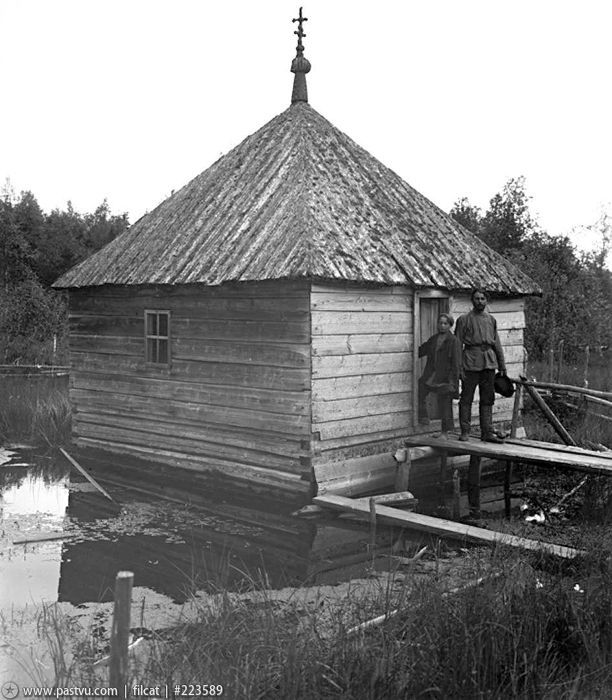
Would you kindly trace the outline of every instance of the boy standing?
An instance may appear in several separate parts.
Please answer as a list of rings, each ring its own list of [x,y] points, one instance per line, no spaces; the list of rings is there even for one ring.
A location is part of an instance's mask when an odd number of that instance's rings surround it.
[[[492,408],[495,400],[494,380],[496,369],[504,376],[506,373],[504,355],[497,331],[496,319],[485,310],[488,298],[486,292],[481,289],[475,289],[471,296],[473,309],[458,319],[455,334],[463,348],[463,374],[462,389],[459,404],[459,414],[461,433],[459,440],[468,441],[471,423],[471,409],[476,387],[479,387],[480,398],[479,411],[480,416],[481,439],[489,442],[500,443],[504,441],[493,432]]]
[[[446,437],[448,431],[454,430],[454,424],[452,410],[452,399],[458,396],[459,379],[461,370],[461,347],[456,337],[450,331],[455,320],[448,313],[441,313],[438,319],[438,333],[433,335],[419,347],[419,357],[427,356],[427,361],[423,373],[419,380],[418,395],[418,410],[419,422],[425,424],[429,422],[427,414],[426,397],[429,392],[437,393],[438,407],[441,420],[442,437]]]

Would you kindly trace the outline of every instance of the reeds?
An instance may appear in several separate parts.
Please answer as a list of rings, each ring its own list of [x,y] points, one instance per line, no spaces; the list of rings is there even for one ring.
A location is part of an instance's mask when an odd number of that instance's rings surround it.
[[[0,441],[5,442],[26,442],[35,446],[55,446],[66,442],[70,439],[71,421],[71,409],[65,377],[16,375],[0,377],[0,388],[2,392],[2,399],[0,403]]]
[[[299,595],[282,601],[262,591],[254,592],[250,600],[228,594],[218,596],[214,605],[202,605],[196,619],[156,633],[148,643],[148,659],[130,679],[130,684],[161,685],[192,684],[198,679],[224,688],[223,697],[256,699],[349,698],[547,698],[554,699],[609,697],[612,692],[612,579],[598,543],[592,543],[596,555],[563,567],[551,561],[501,550],[484,554],[480,569],[496,573],[478,586],[467,586],[449,593],[449,583],[435,577],[417,580],[408,572],[387,586],[373,585],[366,598],[355,598],[349,588],[346,598],[333,605],[323,597],[306,600]],[[385,623],[355,635],[346,632],[354,624],[399,606],[400,612]],[[70,666],[70,678],[66,677],[67,664],[57,663],[63,683],[94,679],[86,659]],[[54,649],[62,647],[53,631]]]

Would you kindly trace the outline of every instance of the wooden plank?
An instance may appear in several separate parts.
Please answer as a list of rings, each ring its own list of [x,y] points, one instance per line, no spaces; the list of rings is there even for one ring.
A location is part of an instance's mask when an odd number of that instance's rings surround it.
[[[71,533],[56,531],[35,534],[34,533],[17,538],[12,541],[12,545],[26,544],[62,540],[72,539],[76,537],[76,533]]]
[[[192,297],[184,295],[179,297],[150,295],[114,297],[98,297],[97,295],[77,300],[71,305],[71,310],[75,313],[106,316],[106,315],[137,316],[143,313],[145,308],[169,310],[174,318],[200,318],[230,320],[247,320],[258,319],[264,321],[306,320],[309,310],[309,302],[306,293],[302,297],[252,298],[217,298],[193,293]]]
[[[133,337],[121,335],[117,336],[105,335],[82,335],[75,333],[70,335],[69,340],[69,347],[71,351],[101,353],[106,354],[130,356],[142,357],[144,353],[144,340],[143,336]]]
[[[557,384],[546,382],[528,381],[525,379],[515,380],[512,381],[520,381],[525,386],[530,386],[536,388],[541,388],[562,391],[560,392],[566,391],[570,393],[583,394],[598,397],[605,399],[612,399],[612,392],[602,391],[568,385]]]
[[[586,472],[612,476],[612,465],[609,459],[598,454],[561,452],[560,450],[546,448],[549,443],[542,443],[543,447],[519,444],[519,440],[506,442],[499,444],[484,442],[474,439],[467,442],[461,442],[453,438],[449,438],[441,443],[440,439],[424,436],[406,438],[405,444],[409,446],[430,446],[456,454],[472,454],[494,459],[509,459],[517,461],[539,464],[545,466],[565,467]]]
[[[338,280],[325,282],[312,282],[310,286],[311,292],[315,294],[320,293],[335,293],[339,294],[354,293],[370,293],[384,295],[402,295],[411,294],[411,288],[404,285],[387,285],[379,283],[361,282]]]
[[[386,374],[353,376],[322,379],[313,379],[312,384],[312,401],[334,400],[345,398],[361,397],[410,391],[412,387],[412,372],[397,372]]]
[[[71,390],[77,400],[88,400],[89,392],[116,395],[122,394],[172,400],[181,400],[185,402],[250,409],[272,413],[289,413],[297,415],[310,415],[310,391],[288,391],[256,387],[244,387],[238,392],[225,385],[203,384],[192,381],[182,381],[173,377],[166,378],[134,376],[78,371],[71,374]]]
[[[398,311],[409,312],[413,303],[407,292],[402,295],[381,293],[377,290],[366,290],[362,289],[351,292],[345,291],[341,292],[315,291],[311,292],[311,309],[318,311]]]
[[[312,356],[319,356],[348,355],[355,354],[374,354],[381,355],[385,353],[403,353],[412,351],[412,333],[402,332],[404,333],[348,334],[313,336],[312,341]]]
[[[312,361],[312,375],[314,379],[367,374],[381,374],[410,371],[412,364],[412,352],[392,353],[383,353],[321,356],[313,356]]]
[[[70,454],[68,454],[66,450],[60,447],[59,450],[62,454],[79,472],[91,484],[105,497],[109,500],[114,503],[115,501],[110,495]]]
[[[412,314],[407,312],[371,312],[367,311],[347,312],[331,312],[314,310],[311,315],[312,321],[312,335],[329,335],[363,333],[369,334],[376,333],[403,333],[410,332],[412,325]]]
[[[107,418],[93,422],[78,420],[75,425],[75,436],[118,442],[136,447],[158,448],[162,450],[170,450],[207,460],[224,460],[236,465],[263,467],[273,471],[277,470],[300,474],[306,469],[298,455],[288,456],[274,455],[267,451],[258,451],[255,446],[250,448],[238,447],[231,444],[221,444],[205,440],[192,431],[183,431],[179,434],[172,435],[170,430],[154,430],[155,422],[148,431],[145,424],[138,429],[133,429],[114,423]],[[299,447],[295,447],[295,452],[299,452]]]
[[[198,441],[202,446],[211,445],[211,451],[219,447],[240,448],[262,454],[261,460],[269,459],[272,463],[274,455],[280,457],[280,464],[295,462],[301,458],[309,457],[308,442],[294,435],[278,433],[242,427],[234,427],[221,424],[205,424],[182,420],[179,427],[175,421],[165,421],[159,418],[150,418],[148,424],[143,417],[120,416],[119,420],[111,414],[85,412],[81,408],[74,418],[74,434],[85,435],[91,430],[91,426],[106,426],[109,432],[105,433],[105,437],[115,428],[123,428],[144,433],[141,437],[142,442],[146,445],[147,432],[154,432],[160,435],[176,436],[178,432],[186,438]]]
[[[263,298],[267,297],[276,298],[280,296],[308,298],[310,283],[305,280],[268,280],[262,281],[228,283],[215,286],[200,284],[168,285],[112,285],[104,287],[97,287],[93,293],[96,298],[122,299],[128,297],[142,298],[153,297],[161,299],[172,298],[188,299],[198,295],[208,298]],[[92,289],[76,288],[70,290],[70,303],[92,296]]]
[[[456,522],[410,512],[403,511],[384,505],[377,505],[376,510],[377,519],[381,522],[412,529],[443,537],[447,537],[461,541],[502,546],[507,546],[534,551],[544,552],[563,558],[573,558],[584,553],[579,550],[569,547],[538,541],[467,525]],[[369,517],[369,506],[360,501],[340,496],[325,495],[313,498],[313,503],[337,511],[354,513],[362,516]]]
[[[177,337],[172,340],[172,357],[177,360],[211,361],[229,363],[261,365],[279,367],[305,368],[310,366],[310,347],[306,344],[286,344],[252,343],[248,341],[240,340],[226,341]],[[143,341],[140,345],[140,352],[143,352]]]
[[[587,455],[600,458],[606,458],[612,460],[612,450],[605,452],[606,451],[590,450],[577,446],[573,446],[547,442],[543,443],[540,441],[517,437],[516,439],[510,438],[506,439],[506,442],[514,444],[525,445],[530,445],[536,447],[541,447],[544,443],[547,449],[559,451],[563,453],[571,453]]]
[[[143,316],[107,316],[78,314],[69,312],[68,322],[70,335],[74,334],[87,335],[99,335],[144,337],[144,320]]]
[[[401,411],[412,411],[412,405],[411,392],[400,392],[402,393],[386,394],[368,397],[366,401],[362,397],[325,401],[315,401],[312,406],[312,419],[314,425],[325,422],[367,416],[389,414]]]
[[[173,359],[170,366],[162,365],[157,366],[146,363],[144,357],[140,359],[126,356],[111,356],[88,353],[70,352],[70,359],[73,370],[114,374],[136,375],[142,377],[157,377],[164,376],[184,380],[194,380],[204,384],[219,384],[236,387],[273,388],[282,391],[308,391],[310,387],[310,373],[308,368],[270,367],[261,365],[215,362],[202,362]]]
[[[504,349],[510,346],[517,345],[524,346],[524,333],[523,329],[507,329],[505,330],[498,330],[498,333],[502,346]]]
[[[198,425],[213,424],[242,427],[273,432],[287,433],[293,435],[308,436],[310,432],[310,419],[308,415],[281,413],[266,413],[258,410],[190,403],[181,401],[161,400],[153,401],[149,398],[125,395],[106,395],[99,393],[91,394],[76,402],[77,411],[83,410],[94,413],[106,413],[119,416],[123,413],[127,416],[146,418],[164,418],[180,425],[182,421],[190,421]]]
[[[235,462],[196,457],[179,451],[154,449],[144,446],[135,446],[120,442],[78,437],[76,443],[78,447],[89,447],[120,455],[129,455],[142,459],[169,466],[205,474],[210,473],[219,473],[224,476],[253,482],[298,493],[309,491],[310,485],[297,474],[278,470],[268,469],[251,465],[240,465]]]
[[[321,441],[348,436],[354,436],[356,435],[365,436],[369,433],[376,433],[381,430],[402,429],[406,430],[412,419],[412,410],[391,413],[324,422],[317,423],[313,423],[313,431],[319,432]]]

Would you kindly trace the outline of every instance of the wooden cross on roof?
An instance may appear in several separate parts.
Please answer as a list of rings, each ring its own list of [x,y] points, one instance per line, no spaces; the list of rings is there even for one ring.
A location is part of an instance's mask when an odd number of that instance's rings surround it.
[[[299,17],[292,19],[292,22],[298,22],[298,30],[293,32],[298,36],[297,52],[302,53],[304,48],[302,42],[302,38],[307,37],[303,30],[303,22],[308,21],[308,18],[302,16],[302,6],[299,9]]]

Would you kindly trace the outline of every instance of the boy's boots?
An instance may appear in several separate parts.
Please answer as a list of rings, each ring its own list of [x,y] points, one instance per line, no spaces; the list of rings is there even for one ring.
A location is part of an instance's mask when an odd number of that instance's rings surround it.
[[[469,439],[471,423],[471,406],[459,403],[459,412],[460,431],[459,441],[468,441]]]
[[[481,432],[481,440],[484,441],[501,444],[505,441],[497,435],[493,429],[492,406],[483,406],[482,403],[479,407],[479,411]]]

